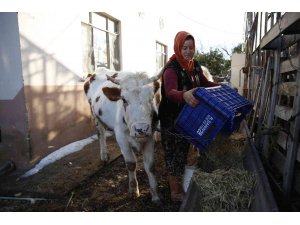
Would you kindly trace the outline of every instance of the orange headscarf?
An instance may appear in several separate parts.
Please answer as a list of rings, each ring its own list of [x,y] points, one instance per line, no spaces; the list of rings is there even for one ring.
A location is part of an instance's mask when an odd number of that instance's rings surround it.
[[[190,73],[194,70],[194,63],[193,59],[189,60],[184,59],[184,58],[181,53],[181,50],[187,37],[192,37],[193,41],[193,46],[195,50],[195,44],[194,37],[189,33],[185,31],[181,31],[177,33],[174,40],[174,50],[175,54],[172,55],[168,62],[172,61],[175,57],[183,69]]]

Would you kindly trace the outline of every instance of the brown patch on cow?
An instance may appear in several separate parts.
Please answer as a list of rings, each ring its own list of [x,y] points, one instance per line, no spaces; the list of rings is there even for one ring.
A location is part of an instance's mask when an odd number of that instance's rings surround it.
[[[156,81],[153,81],[154,91],[154,93],[156,93],[160,87],[160,82]]]
[[[136,163],[134,162],[126,162],[126,166],[129,171],[135,171],[136,167]]]
[[[96,78],[96,74],[88,74],[86,81],[84,84],[84,90],[86,95],[90,87],[91,82],[95,80]]]
[[[108,99],[112,101],[116,101],[120,99],[121,98],[120,93],[121,95],[121,90],[119,88],[113,87],[106,87],[102,88],[102,90],[105,95]]]
[[[99,101],[100,97],[99,95],[95,100],[97,103]]]
[[[86,95],[88,91],[90,86],[90,82],[88,81],[87,80],[84,84],[84,89]]]
[[[160,82],[156,81],[153,82],[154,88],[154,97],[155,99],[154,100],[157,107],[160,103],[161,99],[161,95],[159,91],[158,91],[160,87]]]
[[[96,74],[92,74],[90,77],[90,83],[96,79]]]
[[[158,107],[159,103],[160,105],[161,97],[160,93],[156,93],[155,96],[155,102]]]

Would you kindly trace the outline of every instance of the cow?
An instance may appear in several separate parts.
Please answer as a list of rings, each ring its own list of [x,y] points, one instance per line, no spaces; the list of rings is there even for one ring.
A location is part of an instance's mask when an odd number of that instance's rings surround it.
[[[84,89],[89,103],[91,107],[91,111],[95,121],[100,144],[100,159],[106,162],[109,160],[107,151],[105,131],[109,130],[114,132],[115,137],[125,161],[129,176],[129,192],[132,197],[139,197],[139,189],[136,174],[137,161],[134,150],[138,150],[143,151],[143,158],[144,168],[148,178],[153,202],[160,202],[157,192],[157,182],[153,172],[154,166],[154,146],[153,133],[158,122],[157,109],[155,103],[154,94],[159,87],[157,80],[161,77],[162,71],[156,75],[149,78],[146,72],[116,71],[112,71],[105,68],[100,68],[92,75],[88,76],[84,84]]]
[[[203,66],[201,66],[201,68],[203,72],[204,75],[208,80],[213,82],[213,80],[214,82],[213,77],[207,67]]]

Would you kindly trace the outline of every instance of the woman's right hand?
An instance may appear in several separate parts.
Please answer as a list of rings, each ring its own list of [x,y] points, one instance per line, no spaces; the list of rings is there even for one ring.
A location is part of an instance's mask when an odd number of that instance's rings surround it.
[[[198,105],[199,103],[199,101],[195,98],[193,94],[198,88],[194,88],[190,90],[183,93],[183,97],[186,103],[192,107],[194,107]]]

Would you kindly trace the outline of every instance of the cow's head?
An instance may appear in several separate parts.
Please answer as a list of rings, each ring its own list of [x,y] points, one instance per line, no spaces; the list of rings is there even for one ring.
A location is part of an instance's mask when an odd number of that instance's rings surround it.
[[[155,92],[153,82],[157,80],[161,76],[161,72],[156,76],[150,78],[144,73],[129,73],[121,79],[118,79],[117,76],[111,77],[107,75],[107,79],[119,85],[118,87],[106,87],[102,89],[104,94],[112,101],[117,101],[119,113],[123,114],[122,115],[122,121],[117,122],[125,123],[129,131],[130,136],[134,137],[137,141],[142,142],[146,141],[148,137],[152,135],[152,122],[154,110],[153,106],[154,90]]]

